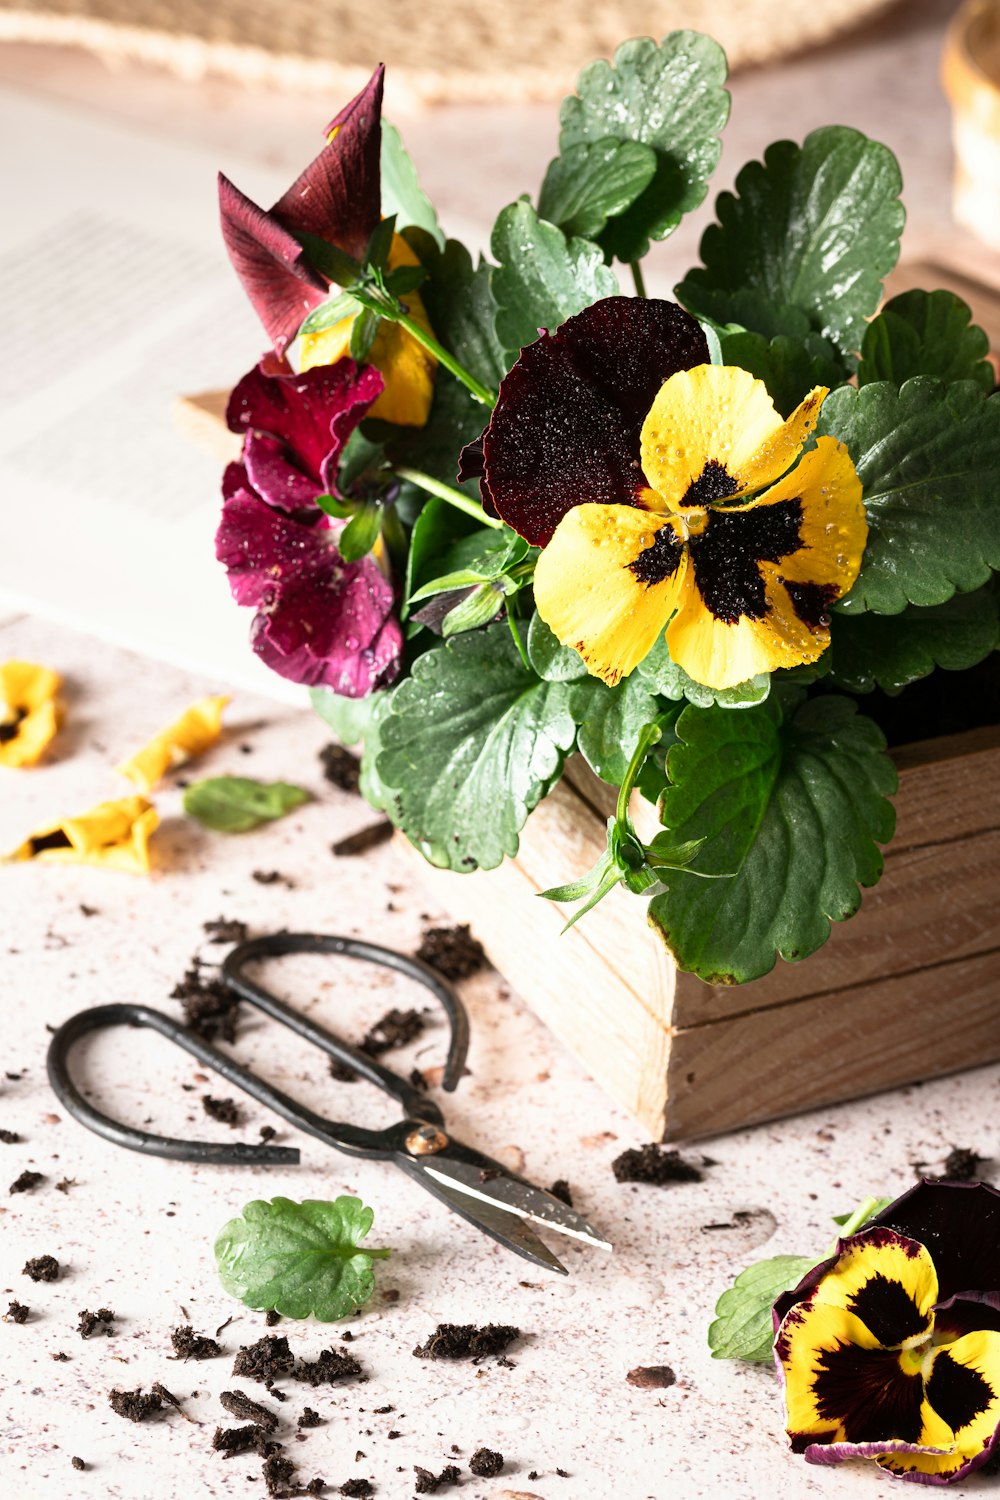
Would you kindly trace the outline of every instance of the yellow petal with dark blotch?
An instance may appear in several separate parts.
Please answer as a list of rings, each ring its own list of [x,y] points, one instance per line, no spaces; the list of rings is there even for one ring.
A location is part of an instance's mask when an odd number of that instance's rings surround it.
[[[51,863],[73,863],[94,865],[136,873],[145,873],[150,869],[149,839],[160,822],[155,808],[142,797],[132,796],[103,803],[85,813],[56,822],[39,829],[6,857],[8,861],[38,860]]]
[[[23,768],[36,765],[53,739],[62,720],[62,707],[57,698],[62,680],[57,672],[38,664],[17,660],[10,660],[0,665],[0,766]]]
[[[667,629],[667,642],[672,660],[697,682],[717,690],[734,687],[757,674],[799,665],[816,660],[828,643],[829,635],[808,630],[795,614],[785,593],[765,579],[766,612],[760,620],[741,615],[734,623],[718,618],[709,610],[695,582],[693,570],[689,571],[679,609]]]
[[[968,1334],[936,1350],[925,1378],[925,1399],[937,1416],[952,1432],[959,1451],[969,1457],[981,1451],[1000,1425],[1000,1330],[983,1330]]]
[[[860,1319],[883,1347],[896,1348],[921,1340],[931,1332],[933,1321],[932,1308],[938,1297],[938,1278],[931,1255],[924,1246],[889,1229],[877,1228],[855,1236],[816,1287],[813,1301],[822,1305],[845,1309]]]
[[[221,695],[199,699],[173,723],[155,736],[141,749],[117,767],[118,772],[129,779],[143,792],[149,792],[167,772],[202,754],[218,742],[221,732],[221,714],[230,700],[229,696]]]
[[[37,664],[19,660],[10,660],[0,665],[0,701],[13,711],[29,712],[56,698],[61,686],[61,678],[53,669]]]
[[[704,365],[674,374],[661,388],[643,424],[641,435],[641,466],[650,484],[657,489],[671,509],[679,510],[743,495],[772,484],[791,466],[814,427],[827,388],[816,387],[786,421],[777,413],[765,384],[738,367]]]
[[[432,403],[437,362],[433,355],[408,332],[398,324],[383,320],[365,362],[377,367],[385,379],[385,388],[367,414],[398,425],[421,427],[427,423]],[[355,318],[348,317],[320,332],[303,335],[300,340],[299,368],[303,371],[349,357],[351,331]],[[388,269],[420,265],[419,261],[402,235],[394,235],[388,258]],[[432,330],[419,291],[410,291],[402,298],[413,321],[429,334]]]
[[[677,522],[630,506],[582,504],[566,513],[538,559],[534,579],[535,602],[539,614],[562,643],[578,650],[590,673],[613,685],[629,674],[654,646],[685,588],[687,565]]]
[[[799,1452],[811,1441],[821,1440],[832,1443],[854,1440],[848,1429],[861,1384],[860,1376],[867,1366],[864,1355],[884,1356],[877,1342],[861,1321],[842,1308],[830,1307],[811,1300],[797,1304],[785,1317],[778,1332],[775,1349],[784,1374],[787,1429],[793,1447]],[[867,1382],[872,1400],[896,1374],[883,1358],[870,1362],[873,1379]],[[835,1363],[846,1355],[847,1361],[842,1378]]]

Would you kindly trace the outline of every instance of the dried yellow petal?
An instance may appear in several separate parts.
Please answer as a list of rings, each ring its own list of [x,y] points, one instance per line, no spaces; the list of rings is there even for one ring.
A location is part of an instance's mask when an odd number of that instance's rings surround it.
[[[167,772],[202,754],[218,742],[221,732],[221,714],[231,700],[227,695],[200,699],[167,728],[155,736],[141,749],[117,767],[118,772],[128,778],[143,792],[149,792]]]
[[[36,765],[56,733],[62,718],[62,708],[57,696],[61,685],[60,676],[51,669],[37,664],[16,660],[0,664],[0,766],[20,768]]]
[[[100,804],[82,814],[66,818],[37,830],[6,857],[9,862],[38,859],[47,862],[89,864],[136,873],[146,873],[150,867],[149,840],[160,821],[154,807],[142,797],[130,796],[125,798]]]

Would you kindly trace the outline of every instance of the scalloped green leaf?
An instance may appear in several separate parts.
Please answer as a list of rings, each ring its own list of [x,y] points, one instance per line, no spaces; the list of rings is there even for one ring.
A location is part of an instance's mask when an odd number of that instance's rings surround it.
[[[869,611],[859,615],[834,614],[831,629],[830,680],[851,692],[868,692],[878,687],[893,695],[938,668],[952,671],[969,669],[987,656],[1000,642],[1000,613],[995,589],[991,585],[968,594],[957,594],[940,605],[927,608],[909,606],[898,615],[880,615]]]
[[[669,876],[667,891],[650,901],[649,921],[662,935],[680,967],[712,983],[741,983],[770,972],[778,955],[789,960],[804,958],[827,940],[831,922],[850,918],[861,903],[860,887],[876,884],[884,866],[880,848],[892,835],[896,818],[889,798],[897,788],[897,774],[879,728],[844,697],[824,696],[793,707],[802,694],[788,693],[739,714],[688,707],[676,723],[678,742],[667,754],[668,787],[661,797],[661,819],[677,841],[706,840],[695,861],[699,871],[728,875],[729,879],[701,880]]]
[[[909,604],[927,607],[943,603],[957,591],[967,593],[981,587],[1000,564],[1000,398],[985,398],[977,384],[966,380],[949,386],[927,377],[915,377],[898,390],[887,382],[870,383],[858,391],[846,386],[832,393],[823,404],[817,431],[837,438],[847,445],[862,483],[870,530],[859,578],[836,608],[846,613],[898,614]]]
[[[502,210],[492,231],[491,250],[498,263],[491,275],[491,290],[497,304],[496,333],[510,364],[517,358],[521,348],[535,341],[541,328],[551,331],[571,316],[600,299],[617,294],[618,284],[596,243],[580,238],[568,239],[559,229],[540,218],[530,203],[521,200]]]
[[[742,367],[764,382],[779,413],[786,418],[815,386],[835,387],[849,374],[829,342],[814,334],[807,334],[801,339],[780,335],[769,340],[762,334],[736,330],[721,337],[723,363]]]
[[[383,695],[384,690],[379,690],[359,699],[346,698],[326,688],[310,688],[309,695],[313,709],[330,728],[340,743],[345,746],[355,745],[364,737],[369,723]]]
[[[383,118],[381,125],[381,207],[384,220],[395,215],[397,232],[408,226],[418,226],[430,234],[440,246],[444,244],[444,237],[439,226],[435,209],[420,184],[415,166],[404,145],[399,130]]]
[[[387,792],[386,812],[431,863],[461,871],[494,867],[517,852],[520,831],[529,813],[549,790],[575,740],[576,722],[570,710],[572,683],[542,681],[524,665],[504,623],[452,639],[424,653],[413,665],[412,675],[394,690],[388,712],[380,727],[381,749],[375,766]]]
[[[782,1292],[793,1289],[818,1262],[818,1258],[789,1255],[781,1255],[751,1265],[737,1276],[732,1286],[723,1293],[716,1304],[716,1319],[709,1327],[708,1342],[714,1359],[735,1359],[752,1362],[770,1362],[773,1356],[774,1333],[772,1315],[773,1303]]]
[[[592,63],[578,78],[576,95],[564,100],[560,114],[560,152],[610,137],[649,145],[656,153],[655,177],[626,210],[610,220],[599,239],[604,253],[625,262],[640,260],[648,251],[650,240],[662,240],[676,228],[684,214],[701,205],[721,151],[720,134],[729,116],[730,97],[726,90],[727,62],[722,48],[708,36],[688,29],[670,32],[659,45],[650,38],[636,38],[619,45],[612,64],[603,60]]]
[[[575,650],[562,644],[536,611],[530,620],[526,640],[526,648],[530,664],[541,679],[551,681],[571,681],[588,678],[587,665]]]
[[[846,356],[860,350],[867,319],[877,310],[884,278],[897,262],[904,212],[898,198],[902,186],[898,163],[889,149],[847,126],[829,126],[810,132],[802,146],[784,140],[769,146],[762,161],[749,162],[736,177],[736,193],[721,193],[716,206],[718,222],[705,230],[700,249],[703,265],[691,271],[677,291],[681,301],[697,310],[708,292],[709,315],[724,322],[738,322],[761,334],[787,331],[749,323],[734,310],[747,308],[746,293],[759,294],[771,309],[798,308],[807,316],[810,329],[828,339]]]
[[[540,218],[558,226],[566,235],[597,240],[611,218],[622,214],[650,184],[657,170],[657,157],[652,148],[638,141],[610,138],[594,142],[581,142],[566,149],[550,163],[540,191],[538,209]]]
[[[648,689],[676,702],[684,700],[704,708],[717,704],[724,708],[740,709],[752,706],[766,700],[770,689],[770,674],[760,674],[729,689],[716,690],[697,682],[672,660],[664,635],[661,635],[652,649],[636,668],[637,675],[647,680]]]
[[[987,357],[990,342],[984,330],[971,322],[972,314],[966,302],[948,290],[925,291],[914,288],[891,299],[867,327],[862,344],[862,358],[857,372],[859,386],[883,379],[901,387],[909,378],[925,374],[949,382],[972,379],[987,395],[993,390],[996,378]]]
[[[579,717],[584,712],[578,735],[578,748],[596,775],[609,784],[619,786],[624,779],[641,730],[657,717],[660,707],[656,694],[649,682],[634,673],[612,688],[595,678],[579,685],[586,697],[579,696],[574,706]]]

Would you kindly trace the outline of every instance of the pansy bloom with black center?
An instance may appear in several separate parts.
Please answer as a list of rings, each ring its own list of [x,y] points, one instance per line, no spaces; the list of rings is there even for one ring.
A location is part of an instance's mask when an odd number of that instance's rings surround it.
[[[838,1243],[836,1253],[775,1303],[775,1358],[784,1380],[789,1438],[793,1450],[820,1465],[867,1457],[895,1476],[926,1484],[950,1483],[984,1464],[1000,1441],[1000,1192],[983,1184],[923,1182],[884,1211],[867,1230]]]
[[[729,688],[763,672],[815,661],[829,643],[829,610],[856,579],[868,533],[859,481],[845,446],[826,436],[804,453],[827,390],[816,387],[786,421],[778,415],[763,383],[738,367],[711,366],[702,328],[682,308],[670,302],[618,297],[596,303],[526,348],[504,380],[481,450],[466,451],[465,475],[478,463],[484,502],[532,544],[543,548],[533,581],[538,612],[562,643],[577,649],[592,673],[613,685],[633,670],[665,631],[671,656],[694,680],[716,689]]]
[[[327,144],[269,211],[262,210],[220,173],[219,192],[222,232],[231,261],[279,356],[284,354],[305,318],[330,296],[330,283],[309,263],[298,237],[307,233],[325,240],[360,263],[381,216],[380,141],[384,68],[378,67],[363,90],[327,125]],[[400,425],[423,426],[429,416],[437,361],[412,335],[395,323],[382,322],[367,359],[383,373],[384,387],[373,407],[372,415]],[[324,331],[303,337],[298,364],[302,370],[332,363],[348,354],[353,317],[347,317]],[[388,269],[420,264],[405,239],[395,234],[388,257]],[[412,291],[406,297],[409,316],[430,332],[420,293]]]

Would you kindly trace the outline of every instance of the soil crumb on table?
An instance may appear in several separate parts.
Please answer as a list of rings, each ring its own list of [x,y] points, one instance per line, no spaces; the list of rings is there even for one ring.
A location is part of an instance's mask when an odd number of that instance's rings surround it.
[[[196,1333],[191,1325],[184,1325],[173,1330],[170,1336],[175,1358],[201,1360],[217,1357],[225,1353],[215,1338]]]
[[[488,960],[482,946],[476,938],[472,936],[468,923],[452,927],[427,927],[422,933],[421,943],[416,952],[416,957],[436,970],[448,980],[456,981],[467,978],[488,966]]]
[[[268,1440],[268,1430],[257,1424],[250,1424],[244,1426],[229,1428],[216,1427],[212,1441],[213,1450],[220,1452],[227,1459],[250,1452],[256,1453],[265,1458],[278,1451],[278,1445]]]
[[[27,1275],[33,1282],[53,1282],[59,1279],[60,1273],[60,1265],[57,1259],[50,1255],[43,1255],[28,1260],[23,1268],[23,1274]]]
[[[295,1368],[293,1378],[314,1387],[324,1384],[335,1384],[358,1378],[363,1374],[362,1366],[354,1356],[332,1348],[322,1351],[315,1361],[301,1361]]]
[[[425,1342],[412,1350],[414,1357],[432,1359],[466,1359],[479,1360],[503,1353],[510,1344],[520,1336],[520,1329],[509,1325],[486,1325],[481,1328],[471,1325],[439,1324],[434,1332]]]
[[[664,1389],[674,1385],[676,1381],[676,1376],[674,1372],[669,1366],[659,1365],[646,1367],[636,1367],[629,1371],[626,1377],[628,1383],[633,1386],[644,1389]]]
[[[242,1121],[241,1109],[233,1098],[217,1099],[207,1094],[202,1097],[202,1105],[206,1114],[215,1121],[225,1124],[232,1128],[239,1126]]]
[[[246,941],[248,932],[247,924],[243,921],[221,917],[216,919],[203,922],[203,930],[211,944],[239,944]]]
[[[78,1331],[83,1339],[87,1339],[96,1334],[111,1336],[114,1331],[113,1325],[116,1315],[112,1309],[102,1308],[95,1312],[88,1310],[82,1310],[79,1314]]]
[[[573,1208],[573,1201],[570,1186],[566,1179],[561,1178],[554,1181],[549,1188],[549,1192],[567,1206]]]
[[[621,1183],[641,1183],[659,1185],[698,1182],[703,1180],[703,1172],[699,1166],[683,1159],[677,1151],[650,1142],[640,1148],[627,1149],[612,1162],[612,1170],[616,1180]]]
[[[381,820],[363,828],[331,845],[331,851],[335,857],[353,857],[367,852],[389,841],[394,833],[393,825],[387,820]]]
[[[495,1477],[501,1473],[504,1465],[504,1456],[499,1452],[484,1447],[475,1451],[469,1461],[469,1467],[471,1472],[478,1477],[487,1478]]]
[[[5,1129],[0,1129],[0,1143],[9,1144],[16,1144],[21,1142],[21,1137],[18,1132]]]
[[[185,1025],[197,1035],[210,1042],[218,1037],[227,1042],[234,1042],[239,1003],[238,997],[218,978],[207,979],[202,976],[200,962],[196,960],[171,992],[170,998],[180,1001]]]
[[[10,1186],[9,1191],[10,1195],[33,1191],[38,1185],[44,1181],[44,1174],[26,1168]]]
[[[3,1321],[17,1324],[24,1324],[28,1318],[30,1313],[30,1309],[27,1305],[13,1299],[9,1304],[8,1311],[4,1316]]]
[[[86,1471],[88,1466],[84,1460],[78,1456],[73,1456],[71,1459],[71,1466],[78,1471]]]
[[[350,1500],[369,1500],[376,1492],[374,1484],[366,1478],[353,1478],[344,1482],[340,1487],[339,1493]]]
[[[241,1420],[251,1422],[272,1433],[278,1425],[278,1417],[276,1413],[251,1398],[242,1391],[222,1391],[219,1398],[220,1403],[227,1412]]]
[[[360,1049],[370,1056],[377,1057],[388,1051],[405,1046],[422,1034],[426,1025],[422,1014],[414,1009],[401,1009],[393,1007],[382,1016],[368,1031],[360,1044]]]
[[[988,1158],[982,1156],[970,1148],[953,1147],[944,1161],[944,1177],[953,1181],[972,1181],[977,1179],[981,1167]]]
[[[233,1375],[264,1382],[289,1374],[294,1367],[294,1358],[290,1350],[286,1336],[266,1335],[250,1346],[241,1346],[234,1360]]]
[[[295,881],[290,877],[277,870],[266,871],[262,869],[251,871],[251,878],[255,883],[266,886],[281,884],[289,890],[295,890]]]
[[[297,1426],[301,1429],[305,1429],[314,1428],[322,1424],[323,1419],[318,1412],[307,1406],[303,1410],[297,1420]]]
[[[435,1493],[440,1489],[460,1484],[462,1475],[459,1468],[454,1465],[448,1465],[437,1475],[425,1468],[415,1465],[414,1470],[416,1477],[415,1490],[417,1494]]]
[[[109,1392],[109,1402],[115,1414],[134,1422],[139,1423],[147,1420],[163,1410],[163,1401],[161,1395],[154,1389],[146,1394],[140,1388],[130,1391],[123,1391],[116,1388]]]
[[[360,761],[349,749],[335,743],[331,743],[319,750],[318,755],[325,779],[342,791],[356,795],[359,791]]]

